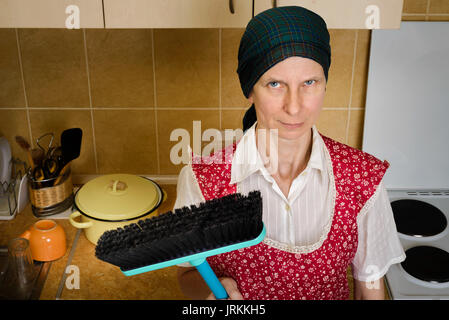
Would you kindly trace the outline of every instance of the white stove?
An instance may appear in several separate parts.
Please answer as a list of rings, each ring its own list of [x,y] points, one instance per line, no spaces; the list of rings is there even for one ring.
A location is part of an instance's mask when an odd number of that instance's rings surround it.
[[[394,299],[449,299],[449,190],[442,191],[436,190],[421,191],[399,190],[389,190],[388,194],[391,201],[399,238],[408,258],[403,263],[392,265],[386,275],[387,285],[390,296]]]
[[[384,179],[392,207],[399,238],[406,254],[406,260],[390,267],[386,275],[387,286],[391,299],[449,299],[449,83],[446,78],[449,73],[449,64],[446,59],[449,52],[449,42],[440,40],[449,38],[449,22],[402,22],[400,30],[372,30],[371,47],[363,143],[363,150],[382,160],[387,160],[390,164]]]

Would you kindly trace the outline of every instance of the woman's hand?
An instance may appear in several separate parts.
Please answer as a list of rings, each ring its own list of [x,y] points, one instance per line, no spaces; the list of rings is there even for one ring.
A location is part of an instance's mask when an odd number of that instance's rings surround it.
[[[229,277],[224,277],[219,279],[221,283],[225,289],[228,295],[228,300],[243,300],[243,297],[238,289],[237,284],[235,280]],[[205,299],[208,300],[216,300],[216,299],[213,293],[212,293]]]
[[[371,282],[360,281],[354,278],[354,300],[384,300],[385,296],[384,277],[379,279]]]

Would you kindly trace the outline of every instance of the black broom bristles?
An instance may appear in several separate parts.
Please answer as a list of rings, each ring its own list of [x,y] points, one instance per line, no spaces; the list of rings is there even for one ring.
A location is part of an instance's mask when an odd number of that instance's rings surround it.
[[[206,201],[196,206],[185,207],[164,213],[152,218],[141,220],[135,223],[117,229],[104,232],[96,244],[95,255],[99,259],[120,267],[124,271],[178,258],[254,239],[262,232],[262,200],[260,191],[251,191],[247,196],[237,193]]]

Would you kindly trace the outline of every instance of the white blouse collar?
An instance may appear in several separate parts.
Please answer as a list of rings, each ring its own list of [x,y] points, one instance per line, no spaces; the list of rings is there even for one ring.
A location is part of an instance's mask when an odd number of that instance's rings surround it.
[[[252,127],[248,129],[238,143],[232,160],[231,175],[231,184],[237,183],[245,179],[252,174],[258,171],[260,171],[267,179],[272,180],[267,171],[260,156],[259,152],[256,146],[255,129],[257,122],[252,125]],[[305,170],[312,168],[322,171],[325,161],[323,150],[324,142],[315,125],[312,125],[312,152],[309,161]]]

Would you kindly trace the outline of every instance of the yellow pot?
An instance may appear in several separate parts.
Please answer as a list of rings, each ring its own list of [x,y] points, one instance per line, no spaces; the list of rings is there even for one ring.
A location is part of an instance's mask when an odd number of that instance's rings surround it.
[[[147,178],[135,175],[127,174],[109,174],[91,180],[81,187],[75,195],[74,203],[75,211],[70,215],[69,220],[72,225],[77,228],[84,229],[87,239],[93,243],[96,244],[101,235],[106,231],[118,228],[158,214],[158,209],[162,202],[166,200],[166,194],[157,183]],[[81,221],[74,220],[79,216]]]

